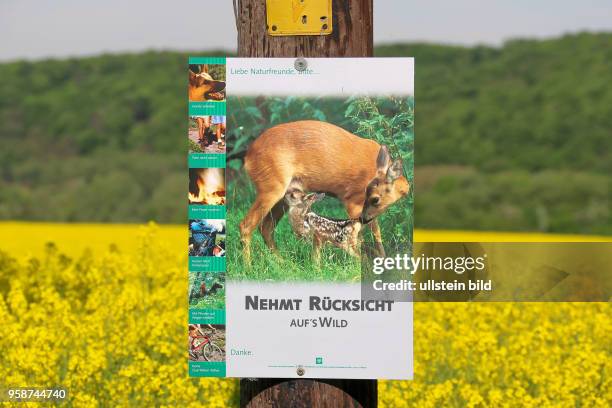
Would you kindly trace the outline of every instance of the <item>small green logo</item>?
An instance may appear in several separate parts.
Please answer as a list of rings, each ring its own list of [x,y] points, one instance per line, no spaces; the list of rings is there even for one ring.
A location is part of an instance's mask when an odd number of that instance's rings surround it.
[[[323,364],[323,358],[321,357],[316,357],[316,364],[321,365],[319,364]]]

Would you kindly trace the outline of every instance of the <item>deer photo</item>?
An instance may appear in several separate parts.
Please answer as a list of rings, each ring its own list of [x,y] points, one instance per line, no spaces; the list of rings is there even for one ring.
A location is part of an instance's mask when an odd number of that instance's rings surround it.
[[[326,193],[339,199],[346,210],[350,219],[358,219],[363,225],[368,225],[373,234],[377,251],[380,255],[384,254],[381,231],[376,218],[390,206],[408,194],[410,186],[407,179],[403,176],[401,159],[392,160],[387,147],[369,139],[362,138],[330,123],[311,120],[304,120],[277,125],[263,132],[248,148],[245,159],[245,168],[256,189],[256,198],[240,225],[244,262],[250,265],[250,244],[253,232],[258,226],[266,244],[273,252],[278,253],[274,238],[274,229],[287,210],[288,204],[284,198],[292,180],[299,180],[304,191]]]
[[[329,243],[343,250],[352,256],[360,258],[360,245],[359,234],[363,225],[359,219],[333,219],[316,214],[311,208],[314,203],[324,198],[325,193],[305,193],[298,182],[293,180],[285,196],[285,200],[288,206],[288,218],[293,231],[299,238],[312,240],[313,246],[313,259],[316,264],[320,264],[320,250],[324,244]]]

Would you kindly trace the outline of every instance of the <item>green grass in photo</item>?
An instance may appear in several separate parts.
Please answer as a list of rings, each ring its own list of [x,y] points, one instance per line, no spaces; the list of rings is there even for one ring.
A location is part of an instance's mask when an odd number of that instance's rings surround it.
[[[280,255],[273,254],[265,244],[258,230],[253,233],[251,244],[251,265],[245,265],[243,258],[243,249],[240,239],[239,225],[255,198],[255,191],[246,174],[241,170],[230,182],[230,193],[227,220],[227,229],[228,233],[227,246],[228,278],[234,280],[283,281],[359,282],[361,274],[361,261],[330,245],[325,245],[321,254],[321,262],[318,267],[312,260],[312,243],[305,240],[297,239],[285,215],[275,229],[275,239]],[[412,224],[411,200],[407,197],[397,203],[379,218],[386,247],[390,248],[409,243],[411,238]],[[339,200],[327,196],[325,199],[313,205],[313,210],[320,215],[336,218],[347,218],[347,214]],[[362,236],[366,243],[373,244],[372,233],[366,227]]]
[[[192,309],[225,309],[225,272],[189,272],[189,307]],[[200,288],[203,282],[208,292],[203,296],[200,295]]]

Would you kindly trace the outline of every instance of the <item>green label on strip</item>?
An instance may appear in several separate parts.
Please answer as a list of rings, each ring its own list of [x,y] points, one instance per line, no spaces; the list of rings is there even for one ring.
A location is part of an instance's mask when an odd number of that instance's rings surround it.
[[[191,153],[189,155],[188,162],[189,168],[226,168],[226,155],[221,153]]]
[[[191,308],[189,311],[189,324],[220,324],[225,325],[226,310],[220,309],[195,309]]]
[[[226,270],[226,257],[199,257],[189,256],[189,271],[210,271],[217,272]]]
[[[188,62],[190,64],[226,64],[226,57],[189,57]]]
[[[225,219],[226,215],[226,207],[221,205],[190,205],[188,215],[190,219]]]
[[[189,364],[189,375],[195,377],[226,377],[226,363],[222,362],[190,361]]]
[[[215,115],[226,116],[226,101],[204,101],[202,102],[189,102],[189,116],[200,116]]]

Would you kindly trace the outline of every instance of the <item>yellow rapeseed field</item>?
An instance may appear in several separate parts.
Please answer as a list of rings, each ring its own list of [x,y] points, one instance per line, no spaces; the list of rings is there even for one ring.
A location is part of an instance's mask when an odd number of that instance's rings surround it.
[[[237,380],[192,379],[187,376],[186,333],[187,310],[186,227],[160,227],[0,223],[0,386],[43,386],[62,385],[69,389],[71,406],[168,406],[221,407],[237,405]],[[528,406],[609,407],[612,403],[612,314],[608,303],[417,303],[415,307],[415,381],[379,381],[380,405],[386,407],[495,406]],[[481,236],[471,232],[471,240],[529,240],[512,234]],[[414,235],[420,240],[452,240],[442,233],[419,231]]]

